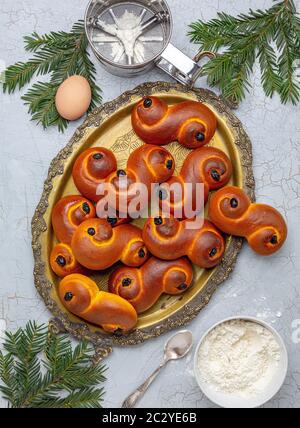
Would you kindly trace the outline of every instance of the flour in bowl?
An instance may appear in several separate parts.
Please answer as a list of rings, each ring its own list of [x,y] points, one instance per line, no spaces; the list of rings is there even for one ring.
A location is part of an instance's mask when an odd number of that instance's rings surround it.
[[[198,366],[203,382],[207,384],[218,392],[237,395],[242,397],[253,396],[261,393],[270,384],[278,369],[281,353],[280,347],[276,339],[270,330],[260,325],[250,321],[238,320],[233,320],[220,325],[210,332],[200,347],[198,357]]]

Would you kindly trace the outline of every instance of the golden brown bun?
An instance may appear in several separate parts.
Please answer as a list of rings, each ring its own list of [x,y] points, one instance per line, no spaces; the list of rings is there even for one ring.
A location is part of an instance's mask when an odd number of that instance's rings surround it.
[[[119,213],[116,213],[116,215],[112,216],[105,215],[105,216],[101,218],[105,219],[113,228],[122,225],[132,222],[132,220],[128,215],[126,218],[120,217]]]
[[[206,106],[200,102],[192,101],[182,102],[170,107],[166,103],[163,99],[148,96],[142,99],[134,108],[132,114],[132,126],[138,136],[145,142],[149,144],[161,145],[165,145],[174,141],[177,141],[187,148],[195,149],[207,145],[214,136],[217,126],[217,119],[213,112]]]
[[[100,291],[95,282],[85,276],[76,274],[67,276],[60,282],[59,289],[59,296],[63,305],[72,313],[85,320],[91,323],[101,327],[106,331],[112,333],[120,330],[127,332],[133,329],[137,322],[137,314],[132,305],[120,297],[112,294]]]
[[[138,267],[145,263],[148,257],[148,252],[142,238],[142,231],[137,227],[133,225],[121,225],[113,229],[105,219],[93,219],[85,222],[77,229],[73,237],[72,244],[72,249],[76,258],[81,265],[92,270],[104,270],[112,266],[119,261],[123,262],[126,266]]]
[[[212,223],[204,219],[203,225],[201,220],[196,229],[189,228],[191,221],[187,220],[180,221],[172,217],[169,218],[158,217],[154,219],[148,219],[143,230],[143,239],[149,251],[155,256],[165,260],[174,260],[186,256],[196,265],[202,268],[211,268],[219,264],[223,256],[225,249],[225,242],[222,235]]]
[[[127,164],[127,168],[113,173],[108,177],[105,183],[110,185],[110,191],[113,196],[116,203],[115,209],[122,213],[127,213],[127,208],[137,192],[134,190],[132,196],[128,195],[129,188],[133,189],[133,186],[143,184],[147,189],[149,197],[148,200],[150,200],[151,192],[151,185],[157,183],[162,183],[170,179],[174,173],[175,163],[173,156],[164,148],[151,145],[143,145],[132,153],[129,157]],[[120,200],[125,200],[128,199],[128,202],[120,206]],[[144,207],[138,207],[138,211],[142,211]]]
[[[60,243],[54,247],[51,253],[50,258],[50,262],[52,270],[54,271],[56,275],[62,278],[71,274],[83,274],[87,275],[88,271],[82,266],[78,263],[70,246],[69,245]]]
[[[63,243],[70,244],[74,233],[78,226],[84,221],[95,217],[96,214],[94,206],[90,201],[83,197],[79,195],[65,197],[58,201],[58,202],[54,207],[52,213],[52,223],[55,234],[59,241]]]
[[[109,280],[109,291],[120,296],[131,303],[138,313],[144,312],[153,306],[162,294],[178,295],[183,293],[191,286],[193,279],[193,269],[191,264],[187,259],[183,258],[172,261],[165,261],[152,257],[140,268],[134,268],[122,267],[113,272]]]
[[[97,194],[97,190],[99,185],[104,182],[107,177],[112,173],[117,170],[117,161],[112,151],[102,147],[95,147],[85,150],[76,160],[73,169],[73,179],[77,188],[82,195],[94,202],[98,202],[102,196]]]
[[[210,191],[216,190],[226,185],[229,181],[232,175],[232,165],[230,160],[226,154],[217,148],[207,147],[203,147],[192,152],[188,155],[184,163],[179,176],[174,176],[166,183],[161,185],[161,191],[160,196],[162,200],[160,205],[164,213],[169,213],[179,219],[186,218],[190,218],[201,212],[208,199]],[[199,198],[199,191],[196,184],[203,184],[204,197],[202,205],[196,206],[196,202]],[[176,203],[174,196],[174,192],[168,187],[176,185],[182,193],[182,198]],[[195,214],[189,215],[184,209],[184,207],[191,207]],[[192,186],[192,191],[185,191],[185,183]],[[179,215],[175,213],[178,211]]]
[[[287,227],[285,221],[280,213],[272,207],[267,205],[251,203],[250,199],[243,190],[237,187],[227,187],[220,190],[213,195],[210,202],[209,216],[216,226],[225,233],[237,236],[245,237],[253,250],[259,254],[266,256],[271,255],[279,250],[285,242],[287,237]]]

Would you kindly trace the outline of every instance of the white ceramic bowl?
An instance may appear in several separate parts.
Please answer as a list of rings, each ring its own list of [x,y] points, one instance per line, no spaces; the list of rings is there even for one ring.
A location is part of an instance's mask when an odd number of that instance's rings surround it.
[[[196,349],[194,360],[194,373],[198,384],[203,393],[209,398],[209,400],[221,407],[226,408],[256,408],[262,406],[273,398],[280,390],[286,378],[288,367],[288,355],[286,347],[281,337],[275,329],[268,324],[254,317],[242,316],[228,318],[216,324],[207,331],[200,341]],[[199,349],[210,332],[220,325],[233,320],[242,320],[256,323],[268,329],[273,334],[279,345],[281,350],[281,356],[277,372],[273,379],[266,389],[261,394],[250,399],[249,398],[245,399],[240,397],[219,392],[212,388],[202,380],[201,373],[198,367],[198,359]]]

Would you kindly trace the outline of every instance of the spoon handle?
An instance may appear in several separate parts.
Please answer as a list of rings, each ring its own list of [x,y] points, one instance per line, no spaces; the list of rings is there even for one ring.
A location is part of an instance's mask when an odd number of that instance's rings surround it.
[[[167,361],[164,361],[143,384],[124,401],[122,405],[122,408],[134,408],[138,401],[143,397],[145,393],[156,378],[164,366],[166,365]]]

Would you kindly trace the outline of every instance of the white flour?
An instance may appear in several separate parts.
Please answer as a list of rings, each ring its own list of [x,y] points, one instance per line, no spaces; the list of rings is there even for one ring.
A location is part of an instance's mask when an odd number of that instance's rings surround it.
[[[100,20],[98,22],[100,26],[105,32],[96,36],[94,36],[93,41],[100,44],[109,43],[111,46],[113,59],[117,63],[121,61],[125,54],[130,65],[132,63],[142,63],[145,59],[145,50],[144,43],[154,43],[163,41],[163,36],[142,36],[144,31],[142,26],[143,22],[144,14],[136,15],[133,13],[126,10],[122,16],[118,17],[112,14],[114,22],[114,24],[108,24]]]
[[[198,358],[198,367],[204,382],[214,389],[219,392],[238,395],[243,397],[257,395],[265,389],[276,373],[281,354],[279,345],[274,336],[269,330],[259,325],[249,321],[235,320],[223,324],[215,328],[207,337],[200,348]]]

